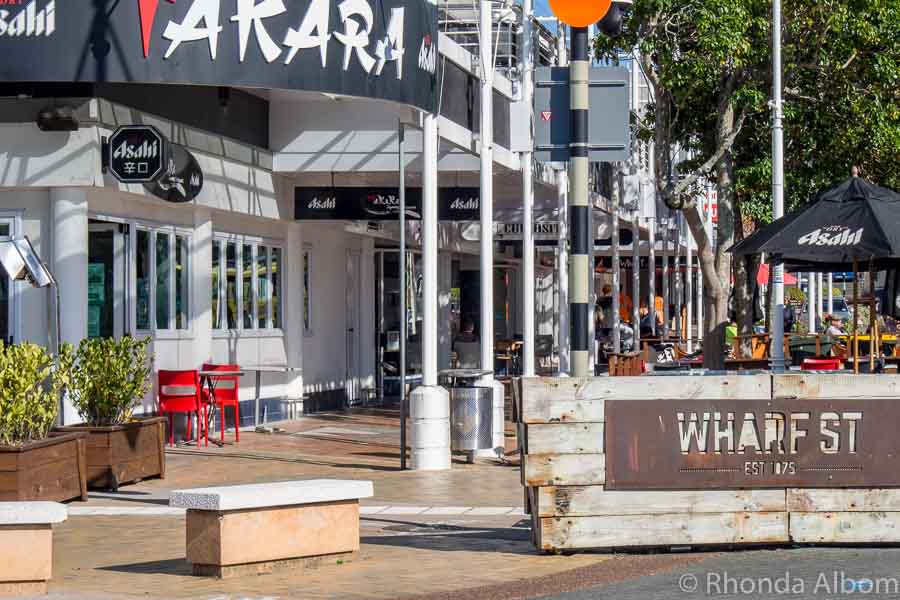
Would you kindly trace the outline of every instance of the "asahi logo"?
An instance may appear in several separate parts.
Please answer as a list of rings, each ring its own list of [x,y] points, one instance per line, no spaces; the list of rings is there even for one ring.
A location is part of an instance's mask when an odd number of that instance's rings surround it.
[[[160,152],[158,142],[146,140],[139,144],[131,144],[127,140],[123,140],[121,144],[113,150],[113,159],[122,160],[154,159],[158,157]]]
[[[311,0],[303,18],[297,23],[277,18],[287,12],[284,0],[238,0],[226,3],[235,7],[234,12],[223,20],[237,29],[239,62],[244,62],[247,52],[260,52],[268,64],[278,60],[289,66],[300,51],[319,52],[322,69],[327,68],[329,44],[336,43],[343,44],[343,70],[348,71],[352,60],[368,74],[380,76],[388,62],[396,63],[396,79],[402,79],[405,7],[393,7],[388,14],[382,14],[380,5],[377,13],[378,21],[387,21],[384,33],[376,39],[374,33],[376,18],[372,0],[342,0],[337,5],[341,23],[337,29],[331,21],[332,8],[336,0]],[[181,21],[169,20],[161,35],[169,42],[163,58],[169,59],[184,44],[207,41],[211,60],[216,61],[219,37],[223,29],[222,0],[194,0]],[[160,0],[138,0],[142,43],[145,58],[149,57],[154,23]]]
[[[453,210],[478,210],[480,207],[478,198],[469,197],[467,198],[457,197],[450,203],[449,208]]]
[[[336,209],[337,203],[335,197],[328,197],[322,198],[318,197],[314,197],[307,205],[308,208],[314,210],[332,210]]]
[[[817,229],[799,238],[798,245],[823,246],[854,246],[860,244],[864,232],[864,228],[860,228],[854,231],[847,227],[838,225]]]
[[[38,10],[37,0],[32,0],[15,14],[8,10],[0,9],[0,36],[15,37],[49,37],[55,32],[55,0],[48,1],[42,9]],[[0,2],[0,4],[21,4],[18,2]]]
[[[425,36],[420,47],[418,59],[418,64],[421,69],[433,75],[436,73],[437,64],[436,55],[436,45],[432,43],[433,41],[431,36]]]

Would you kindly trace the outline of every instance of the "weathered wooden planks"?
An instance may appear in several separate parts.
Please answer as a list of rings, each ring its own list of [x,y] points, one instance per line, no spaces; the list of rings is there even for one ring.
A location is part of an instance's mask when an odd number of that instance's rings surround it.
[[[604,425],[600,423],[556,423],[554,424],[534,424],[526,426],[527,443],[528,455],[543,454],[599,454],[604,452]]]
[[[796,512],[866,512],[870,511],[887,512],[900,512],[900,489],[787,489],[787,507],[789,511]]]
[[[599,486],[550,486],[539,488],[539,515],[543,517],[562,516],[653,515],[669,513],[692,514],[758,512],[786,512],[786,496],[784,490],[698,490],[676,491],[608,491]]]
[[[605,455],[601,454],[588,455],[582,454],[530,454],[523,457],[523,469],[525,485],[529,487],[564,485],[596,485],[605,483]]]
[[[739,512],[720,514],[697,514],[671,513],[652,515],[630,515],[541,518],[541,549],[548,550],[656,546],[767,543],[788,542],[788,518],[785,512]]]
[[[771,377],[767,375],[749,376],[688,376],[624,378],[534,378],[522,379],[522,418],[525,423],[582,422],[604,422],[604,401],[608,399],[625,400],[672,399],[769,399],[771,395]]]
[[[817,400],[836,399],[895,399],[900,397],[900,375],[880,375],[806,374],[773,375],[773,398],[809,398]]]
[[[789,531],[791,540],[797,543],[833,543],[840,544],[863,543],[900,543],[900,512],[791,512],[790,517],[790,526]]]

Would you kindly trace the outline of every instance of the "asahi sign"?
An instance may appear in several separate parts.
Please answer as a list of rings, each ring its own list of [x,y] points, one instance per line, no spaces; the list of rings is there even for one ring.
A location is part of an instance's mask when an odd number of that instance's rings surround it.
[[[778,400],[700,400],[606,401],[605,413],[606,485],[608,489],[631,490],[703,489],[707,488],[850,487],[900,487],[900,471],[896,467],[900,452],[900,436],[895,435],[896,423],[900,422],[900,402],[893,400]]]
[[[336,187],[295,187],[295,219],[303,221],[330,220],[373,221],[398,221],[400,214],[400,188],[378,187]],[[470,221],[478,219],[480,202],[477,188],[439,188],[438,217],[440,221]],[[406,218],[410,220],[420,220],[422,216],[423,189],[416,187],[408,187],[405,192]]]
[[[166,162],[167,156],[165,139],[155,127],[143,126],[124,126],[116,130],[109,139],[107,165],[111,173],[122,183],[147,183],[155,181],[162,173]]]

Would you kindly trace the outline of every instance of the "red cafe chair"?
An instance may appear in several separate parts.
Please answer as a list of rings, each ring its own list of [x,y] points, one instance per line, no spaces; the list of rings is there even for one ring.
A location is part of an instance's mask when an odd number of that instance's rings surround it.
[[[824,358],[807,358],[802,361],[801,366],[802,370],[817,371],[840,370],[842,367],[842,362],[840,357],[826,357]]]
[[[185,413],[188,417],[186,431],[186,440],[191,438],[192,421],[190,415],[195,412],[198,417],[198,425],[197,440],[198,446],[205,429],[205,407],[201,402],[199,378],[197,370],[178,371],[160,370],[158,374],[158,395],[159,413],[169,417],[169,444],[174,447],[174,413]]]
[[[233,407],[235,418],[235,443],[239,443],[240,437],[239,376],[215,376],[215,401],[221,416],[221,427],[220,431],[221,439],[224,443],[226,418],[225,407]],[[221,365],[206,363],[202,366],[202,371],[239,371],[240,367],[236,365]],[[204,404],[210,404],[212,400],[208,390],[205,386],[202,390]],[[208,438],[208,430],[206,433]]]

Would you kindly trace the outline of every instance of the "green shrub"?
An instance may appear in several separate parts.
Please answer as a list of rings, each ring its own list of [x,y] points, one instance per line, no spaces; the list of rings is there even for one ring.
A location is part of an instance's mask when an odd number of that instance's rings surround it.
[[[149,338],[140,340],[129,337],[82,340],[77,349],[71,379],[70,398],[85,424],[92,426],[107,426],[125,423],[131,418],[133,411],[149,389],[151,369],[148,357]]]
[[[799,288],[795,287],[788,287],[784,289],[788,298],[788,299],[792,301],[797,303],[801,303],[805,302],[806,298],[806,294]]]
[[[18,445],[46,438],[54,424],[59,411],[60,395],[70,383],[72,356],[71,345],[62,345],[58,365],[47,349],[32,343],[7,345],[0,341],[0,445]]]

